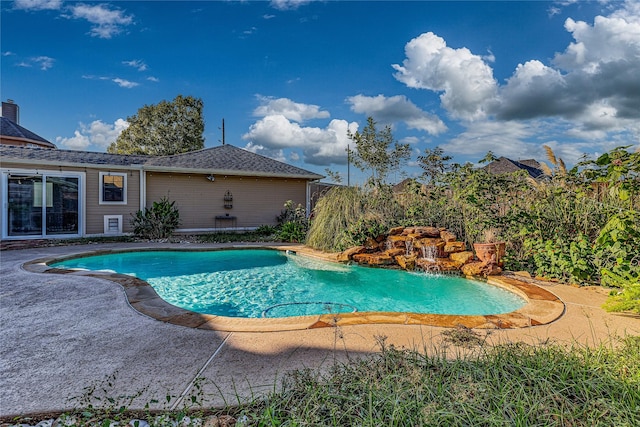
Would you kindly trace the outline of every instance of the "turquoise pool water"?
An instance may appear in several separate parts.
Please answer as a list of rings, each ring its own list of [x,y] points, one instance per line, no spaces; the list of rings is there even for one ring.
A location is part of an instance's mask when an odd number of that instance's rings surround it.
[[[176,306],[200,313],[245,318],[298,316],[331,312],[341,313],[355,311],[381,311],[470,315],[506,313],[522,307],[526,301],[513,293],[485,283],[454,276],[443,276],[384,269],[342,265],[266,249],[249,250],[128,252],[72,259],[52,264],[53,267],[99,271],[111,271],[137,277],[149,283],[164,300]]]

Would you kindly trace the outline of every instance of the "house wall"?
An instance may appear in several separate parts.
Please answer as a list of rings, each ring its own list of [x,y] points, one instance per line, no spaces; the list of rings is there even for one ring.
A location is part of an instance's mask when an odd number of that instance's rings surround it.
[[[122,215],[123,223],[123,233],[129,233],[133,231],[130,221],[132,217],[131,215],[140,210],[140,175],[139,171],[113,168],[107,168],[103,169],[88,169],[86,177],[86,205],[87,209],[86,222],[86,234],[104,234],[104,215]],[[127,205],[122,205],[100,204],[100,172],[127,173],[126,189],[127,195]]]
[[[237,217],[235,226],[240,227],[257,227],[261,225],[275,225],[286,201],[290,200],[305,207],[307,181],[302,179],[289,179],[254,177],[216,176],[212,183],[204,174],[180,174],[147,172],[146,183],[146,202],[148,207],[165,196],[171,201],[175,201],[180,213],[181,222],[180,229],[202,229],[218,227],[225,228],[234,225],[227,221],[215,221],[215,217],[228,215]],[[225,208],[224,196],[228,190],[232,195],[232,209]]]
[[[58,174],[68,172],[84,172],[84,194],[85,198],[83,206],[85,210],[84,219],[85,234],[104,234],[104,215],[122,215],[123,223],[123,232],[127,233],[133,231],[130,222],[131,214],[140,209],[140,173],[136,170],[128,170],[120,168],[107,167],[103,168],[55,167],[49,165],[10,163],[2,161],[2,171],[18,170],[23,171],[33,171],[33,173],[53,172]],[[100,187],[99,180],[100,172],[127,173],[126,189],[127,193],[127,205],[108,205],[99,203]],[[5,216],[5,212],[3,207],[1,216]],[[0,191],[5,192],[4,187]]]

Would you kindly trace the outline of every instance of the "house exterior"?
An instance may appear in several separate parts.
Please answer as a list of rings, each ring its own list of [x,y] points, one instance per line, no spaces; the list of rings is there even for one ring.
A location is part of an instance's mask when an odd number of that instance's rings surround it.
[[[55,149],[55,145],[44,138],[25,128],[19,124],[19,106],[11,100],[2,103],[2,109],[0,119],[0,145],[24,146],[33,147],[37,147]]]
[[[181,225],[177,232],[207,232],[219,230],[247,230],[263,225],[274,225],[287,200],[309,207],[310,184],[323,176],[229,145],[224,145],[177,155],[154,157],[0,145],[0,184],[2,240],[99,236],[124,234],[132,232],[131,220],[132,215],[164,197],[174,202],[180,213]]]
[[[540,163],[534,159],[530,159],[517,161],[505,157],[501,157],[481,168],[492,174],[497,175],[505,173],[514,173],[522,170],[526,171],[531,178],[536,179],[545,178],[544,172]]]

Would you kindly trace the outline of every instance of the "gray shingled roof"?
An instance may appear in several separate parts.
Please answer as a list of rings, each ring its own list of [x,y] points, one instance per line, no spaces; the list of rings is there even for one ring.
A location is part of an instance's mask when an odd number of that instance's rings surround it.
[[[0,144],[0,155],[3,162],[11,161],[22,162],[27,161],[31,163],[53,164],[67,166],[75,165],[78,166],[101,165],[124,166],[141,165],[149,156],[131,155],[122,155],[105,153],[70,150],[49,149],[29,147],[5,146]]]
[[[5,146],[0,146],[0,155],[3,162],[9,161],[74,166],[106,165],[143,168],[144,170],[206,173],[236,175],[286,177],[312,179],[322,179],[321,175],[229,145],[219,146],[182,154],[167,156],[159,156],[125,155],[69,150],[54,150],[37,148]]]
[[[5,117],[0,116],[0,135],[16,138],[20,138],[39,142],[40,143],[51,146],[51,148],[55,148],[54,144],[38,135],[25,128]]]
[[[540,164],[536,160],[532,159],[517,161],[512,160],[505,157],[500,157],[482,168],[493,174],[513,173],[524,169],[532,178],[537,178],[543,174],[543,172],[540,168]]]
[[[174,169],[193,169],[222,173],[227,172],[232,173],[242,172],[248,174],[253,174],[273,176],[292,176],[319,179],[323,176],[246,150],[228,144],[176,155],[155,157],[149,159],[145,164],[145,169],[153,170]]]

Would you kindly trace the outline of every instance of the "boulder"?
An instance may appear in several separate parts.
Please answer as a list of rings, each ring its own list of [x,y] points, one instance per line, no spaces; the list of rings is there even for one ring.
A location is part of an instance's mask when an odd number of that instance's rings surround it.
[[[366,251],[366,248],[363,246],[355,246],[357,247],[353,247],[349,248],[337,255],[337,261],[342,262],[346,262],[352,260],[353,256],[356,254],[362,253]]]
[[[474,257],[474,255],[472,251],[461,251],[463,252],[459,252],[451,253],[449,255],[450,259],[461,264],[465,264],[472,260]]]
[[[411,270],[409,271],[415,270],[416,266],[416,256],[414,255],[407,256],[405,255],[399,255],[395,257],[395,259],[398,265],[405,270]]]
[[[405,228],[403,227],[393,227],[395,228],[391,228],[389,232],[389,236],[394,236],[402,234]]]
[[[391,248],[383,252],[387,255],[394,258],[401,255],[406,255],[406,250],[405,248],[401,248],[397,247],[399,248]]]
[[[501,268],[495,264],[486,264],[482,262],[472,262],[466,264],[462,266],[461,270],[464,275],[469,276],[486,277],[492,275],[497,275],[501,273]]]
[[[429,260],[422,258],[416,260],[416,266],[420,268],[425,271],[432,272],[448,272],[455,271],[459,270],[462,264],[458,262],[454,261],[449,258],[438,258],[434,261]]]
[[[423,237],[427,237],[440,238],[441,236],[441,231],[439,228],[433,227],[416,227],[414,232],[423,235]]]
[[[352,257],[353,261],[354,261],[360,264],[364,264],[376,266],[377,265],[391,265],[395,263],[393,258],[388,255],[380,253],[369,254],[367,253],[360,253],[356,254]]]
[[[445,241],[444,252],[447,253],[453,253],[462,252],[466,250],[466,246],[465,242],[455,241]]]
[[[444,230],[440,232],[440,236],[438,236],[446,242],[451,242],[456,241],[456,235],[453,233],[446,230]]]
[[[392,235],[387,238],[387,242],[389,245],[391,247],[406,248],[406,243],[404,243],[408,240],[408,236],[398,235]]]
[[[365,248],[370,251],[376,251],[381,249],[380,247],[380,243],[375,239],[371,238],[367,238],[364,244]]]

